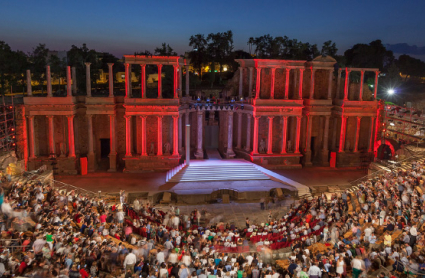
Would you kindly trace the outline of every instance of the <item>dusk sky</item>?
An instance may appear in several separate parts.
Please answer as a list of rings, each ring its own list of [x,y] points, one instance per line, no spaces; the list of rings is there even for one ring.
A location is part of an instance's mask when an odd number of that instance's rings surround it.
[[[72,44],[79,46],[86,42],[89,48],[112,53],[120,57],[124,54],[131,54],[137,51],[152,50],[163,42],[170,44],[180,55],[189,50],[188,42],[190,36],[199,33],[208,34],[214,32],[233,30],[235,49],[248,50],[247,42],[249,38],[268,34],[274,36],[286,36],[321,46],[324,41],[333,40],[341,53],[356,43],[368,43],[373,40],[380,39],[386,44],[395,44],[404,43],[418,46],[417,56],[425,55],[425,1],[421,0],[385,1],[381,0],[331,1],[304,0],[300,1],[259,0],[195,1],[171,1],[167,0],[149,1],[133,0],[111,1],[75,0],[71,1],[19,0],[7,1],[3,0],[0,11],[0,39],[6,42],[15,50],[29,51],[39,43],[45,43],[50,50],[69,50]]]

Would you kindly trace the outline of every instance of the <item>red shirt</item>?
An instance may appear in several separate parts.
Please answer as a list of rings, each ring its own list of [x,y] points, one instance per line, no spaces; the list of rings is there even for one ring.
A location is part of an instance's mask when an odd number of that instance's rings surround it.
[[[80,270],[80,274],[82,278],[88,278],[89,276],[89,275],[85,269],[84,268]]]
[[[106,221],[106,215],[102,214],[99,218],[101,223],[105,223]]]
[[[22,274],[25,270],[27,266],[26,262],[24,261],[20,264],[19,269],[19,273]]]

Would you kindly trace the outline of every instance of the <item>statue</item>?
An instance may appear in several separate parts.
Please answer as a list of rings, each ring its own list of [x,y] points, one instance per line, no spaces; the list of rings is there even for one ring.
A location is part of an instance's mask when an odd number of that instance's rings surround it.
[[[149,150],[149,155],[155,155],[155,147],[153,142],[151,142],[150,151]]]
[[[292,152],[292,143],[290,139],[287,143],[287,152]]]
[[[170,152],[171,146],[169,142],[166,142],[164,145],[164,154],[166,155],[170,155]]]
[[[345,151],[350,151],[350,140],[347,140],[346,142]]]
[[[265,139],[261,139],[259,148],[259,153],[266,153],[266,144],[264,140]]]
[[[65,157],[65,144],[64,143],[60,143],[60,157]]]

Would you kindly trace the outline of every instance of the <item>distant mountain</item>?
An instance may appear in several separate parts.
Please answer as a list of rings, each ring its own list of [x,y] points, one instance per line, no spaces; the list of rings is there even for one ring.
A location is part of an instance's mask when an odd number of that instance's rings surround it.
[[[419,47],[415,45],[410,45],[406,43],[399,43],[397,44],[386,44],[385,47],[389,50],[393,51],[395,53],[399,54],[418,55],[425,55],[425,46],[423,47]]]

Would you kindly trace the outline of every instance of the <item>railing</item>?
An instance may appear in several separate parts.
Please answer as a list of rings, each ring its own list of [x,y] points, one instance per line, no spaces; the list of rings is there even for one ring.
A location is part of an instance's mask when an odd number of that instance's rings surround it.
[[[184,163],[181,164],[175,167],[168,171],[167,170],[166,177],[166,182],[167,182],[180,171],[188,165],[186,165],[186,161],[185,159]]]

